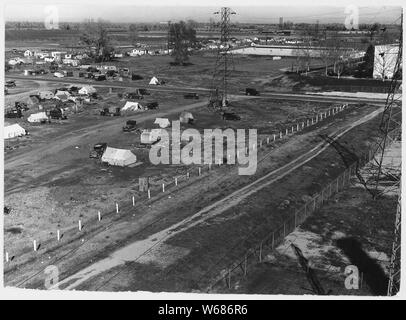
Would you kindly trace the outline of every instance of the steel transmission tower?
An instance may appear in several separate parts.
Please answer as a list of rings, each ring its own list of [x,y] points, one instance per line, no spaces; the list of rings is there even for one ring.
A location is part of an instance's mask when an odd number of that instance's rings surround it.
[[[402,31],[403,23],[401,22],[399,49],[393,71],[393,76],[388,89],[388,94],[386,99],[385,108],[383,112],[379,128],[381,136],[376,148],[372,162],[373,170],[371,171],[372,175],[372,181],[370,182],[372,194],[374,198],[378,198],[386,192],[396,190],[400,184],[400,169],[395,171],[386,169],[382,165],[386,148],[391,141],[400,137],[401,121],[402,95],[399,89],[399,85],[401,81],[401,72],[403,41],[402,36],[403,32]],[[382,180],[385,180],[385,186],[382,185]],[[387,179],[392,183],[387,183]],[[400,18],[403,19],[403,14]]]
[[[222,7],[220,11],[213,14],[220,14],[221,16],[220,30],[221,30],[220,42],[218,46],[216,62],[212,81],[210,97],[209,103],[209,107],[215,108],[221,108],[226,106],[228,102],[228,96],[227,98],[228,90],[227,83],[230,72],[233,70],[234,66],[232,55],[230,49],[230,15],[237,14],[227,7]]]
[[[389,270],[388,295],[395,295],[399,291],[400,285],[400,278],[401,224],[401,194],[400,190],[401,170],[400,161],[395,167],[383,166],[385,151],[390,142],[401,138],[401,119],[402,97],[399,87],[401,80],[401,70],[403,42],[403,14],[401,14],[401,25],[400,32],[399,47],[393,72],[393,77],[389,85],[387,97],[379,128],[381,136],[374,154],[372,162],[372,171],[371,169],[372,178],[369,182],[370,187],[370,191],[376,200],[384,194],[391,191],[397,190],[397,205],[395,221],[395,228]]]

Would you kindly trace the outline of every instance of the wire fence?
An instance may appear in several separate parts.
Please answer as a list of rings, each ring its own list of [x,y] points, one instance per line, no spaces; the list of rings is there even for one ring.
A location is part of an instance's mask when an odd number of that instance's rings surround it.
[[[356,161],[349,165],[345,171],[323,188],[320,192],[315,195],[301,207],[295,210],[293,214],[280,225],[269,233],[269,234],[253,247],[249,249],[245,253],[232,263],[222,270],[213,280],[205,291],[211,292],[215,286],[225,284],[230,290],[234,281],[247,275],[249,267],[261,262],[267,254],[275,250],[275,248],[283,242],[286,236],[292,232],[306,220],[310,216],[317,211],[331,198],[341,191],[345,189],[350,185],[352,176],[356,175],[359,169],[363,167],[373,159],[378,149],[378,143],[375,143]],[[396,128],[388,134],[393,142],[400,133],[400,128]]]

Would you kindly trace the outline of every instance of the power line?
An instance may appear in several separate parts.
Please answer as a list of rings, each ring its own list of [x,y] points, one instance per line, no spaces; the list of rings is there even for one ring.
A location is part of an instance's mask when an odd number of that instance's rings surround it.
[[[228,7],[222,7],[220,11],[213,13],[221,15],[221,20],[220,27],[221,31],[219,45],[218,43],[217,57],[214,70],[212,82],[211,91],[209,102],[209,108],[220,109],[228,105],[228,78],[231,71],[234,67],[233,57],[230,48],[230,15],[237,14]],[[218,91],[221,87],[221,93]]]

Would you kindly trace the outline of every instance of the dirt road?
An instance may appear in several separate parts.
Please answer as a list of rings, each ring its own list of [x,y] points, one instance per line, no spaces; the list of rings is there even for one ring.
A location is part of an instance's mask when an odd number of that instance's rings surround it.
[[[199,87],[182,87],[169,85],[152,87],[150,86],[143,86],[136,83],[125,83],[117,81],[106,82],[100,83],[92,81],[92,83],[77,79],[65,78],[61,79],[55,78],[51,78],[39,79],[38,77],[28,76],[11,76],[7,75],[7,79],[16,80],[25,80],[30,79],[39,82],[47,82],[69,84],[91,85],[95,87],[100,87],[123,88],[127,89],[144,88],[151,91],[187,93],[188,92],[200,92],[205,93],[210,92],[211,89]],[[262,97],[267,98],[271,98],[279,100],[294,100],[298,101],[321,102],[346,103],[364,103],[383,104],[386,99],[382,99],[359,97],[333,96],[326,96],[314,94],[304,94],[291,92],[289,93],[279,93],[277,92],[273,93],[267,92],[255,97],[255,98],[259,99]],[[245,96],[240,92],[234,92],[235,96]]]

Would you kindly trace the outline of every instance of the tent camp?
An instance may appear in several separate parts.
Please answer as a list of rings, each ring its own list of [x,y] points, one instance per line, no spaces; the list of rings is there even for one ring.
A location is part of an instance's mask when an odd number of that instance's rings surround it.
[[[40,113],[31,114],[27,119],[27,121],[32,123],[46,121],[50,120],[48,118],[48,117],[45,112],[38,112]]]
[[[124,106],[121,110],[124,111],[134,111],[143,110],[143,108],[141,104],[137,102],[127,101]]]
[[[86,95],[90,95],[96,92],[96,89],[92,86],[85,86],[81,88],[78,92],[79,94]]]
[[[161,128],[165,128],[170,127],[171,124],[168,118],[156,118],[154,124],[160,125],[158,126]]]
[[[14,124],[10,125],[5,125],[4,130],[4,139],[8,139],[25,135],[27,134],[26,130],[23,128],[18,124]]]
[[[184,112],[181,113],[179,118],[181,123],[193,123],[194,119],[193,115],[192,114],[192,113],[184,111]]]
[[[110,147],[107,147],[101,159],[101,161],[110,164],[108,165],[119,166],[127,166],[132,164],[136,162],[137,158],[136,157],[130,150],[124,149],[118,149]]]
[[[161,83],[155,76],[153,77],[152,77],[149,83],[149,85],[160,85]]]

